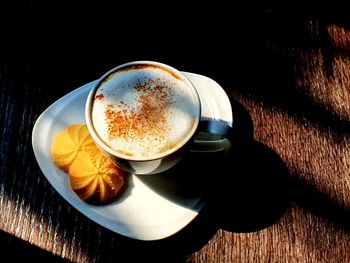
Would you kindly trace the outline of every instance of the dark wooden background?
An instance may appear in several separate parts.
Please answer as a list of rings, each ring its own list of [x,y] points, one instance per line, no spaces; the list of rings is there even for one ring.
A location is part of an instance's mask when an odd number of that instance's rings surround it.
[[[191,7],[173,4],[170,14],[168,5],[162,6],[162,12],[133,3],[128,6],[113,8],[109,5],[67,6],[56,4],[37,5],[32,1],[18,6],[12,4],[1,9],[0,94],[0,151],[0,253],[16,259],[36,260],[42,258],[54,261],[93,262],[350,262],[350,60],[350,20],[345,8],[339,6],[335,8],[327,3],[317,9],[294,5],[279,7],[268,4],[252,10],[252,6],[241,7],[204,2],[199,6]],[[121,63],[142,59],[160,61],[182,70],[202,74],[215,79],[228,93],[232,102],[234,117],[233,145],[231,153],[221,161],[205,161],[203,179],[212,178],[207,204],[197,218],[179,233],[163,240],[149,242],[133,240],[114,233],[89,220],[68,204],[51,186],[40,171],[32,151],[31,132],[36,119],[52,103],[74,89],[101,76],[104,72]]]

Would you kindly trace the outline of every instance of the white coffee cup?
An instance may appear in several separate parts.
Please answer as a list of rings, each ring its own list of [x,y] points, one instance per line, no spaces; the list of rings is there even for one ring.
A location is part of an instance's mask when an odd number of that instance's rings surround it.
[[[200,98],[195,88],[191,82],[183,73],[172,67],[162,63],[150,61],[136,61],[117,66],[102,76],[95,87],[90,92],[86,103],[85,114],[86,122],[90,133],[96,144],[104,154],[110,158],[117,166],[129,172],[137,174],[150,174],[162,172],[174,166],[192,146],[195,136],[198,132],[201,115],[201,107]]]

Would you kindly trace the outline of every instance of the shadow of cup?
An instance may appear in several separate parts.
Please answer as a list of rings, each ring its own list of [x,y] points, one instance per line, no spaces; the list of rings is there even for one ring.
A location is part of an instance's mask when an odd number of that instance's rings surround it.
[[[291,200],[290,179],[289,172],[285,164],[278,154],[270,148],[262,143],[255,140],[253,136],[253,124],[249,114],[237,101],[231,100],[233,111],[233,121],[234,125],[228,137],[232,144],[229,151],[221,159],[213,176],[217,179],[212,182],[207,204],[209,210],[208,214],[213,222],[220,228],[235,232],[248,232],[260,230],[271,225],[281,217],[290,204]]]
[[[220,176],[213,187],[213,191],[209,199],[212,213],[216,215],[214,219],[221,228],[235,232],[248,232],[260,230],[273,224],[283,215],[290,203],[289,174],[285,165],[278,155],[272,150],[260,142],[255,141],[248,144],[238,146],[228,154],[222,162]]]

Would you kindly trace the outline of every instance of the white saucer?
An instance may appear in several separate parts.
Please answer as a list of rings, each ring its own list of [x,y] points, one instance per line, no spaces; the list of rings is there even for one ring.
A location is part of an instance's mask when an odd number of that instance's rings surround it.
[[[90,205],[81,200],[71,189],[68,176],[55,165],[51,158],[50,150],[52,142],[55,136],[69,125],[85,123],[84,112],[86,98],[90,90],[97,82],[97,80],[76,89],[55,102],[42,113],[34,125],[32,136],[32,144],[35,156],[40,168],[47,179],[60,195],[79,211],[86,216],[97,223],[119,234],[129,237],[142,240],[155,240],[167,237],[179,231],[194,219],[205,203],[204,193],[205,189],[195,189],[195,195],[181,197],[181,202],[178,202],[169,195],[162,195],[151,187],[137,176],[133,175],[128,179],[126,190],[118,200],[110,204],[99,206]],[[202,119],[207,120],[219,120],[224,121],[232,125],[232,113],[230,101],[221,86],[211,79],[198,74],[183,72],[192,81],[200,96],[202,107]],[[162,178],[161,182],[167,190],[167,181]]]

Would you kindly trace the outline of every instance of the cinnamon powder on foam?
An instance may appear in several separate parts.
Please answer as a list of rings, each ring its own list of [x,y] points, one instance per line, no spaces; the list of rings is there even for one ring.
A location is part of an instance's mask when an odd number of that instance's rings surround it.
[[[166,143],[167,135],[170,130],[166,115],[173,103],[171,99],[171,90],[163,83],[159,80],[148,79],[142,84],[139,80],[133,88],[133,91],[139,94],[137,101],[139,106],[129,109],[119,109],[126,104],[124,101],[120,101],[118,105],[107,105],[105,112],[105,117],[108,129],[108,135],[110,140],[117,139],[121,139],[130,142],[138,142],[142,144],[147,144],[147,148],[153,148],[165,143],[165,145],[159,152],[165,151],[173,147],[174,145],[170,143]],[[132,155],[134,154],[121,151],[120,152],[127,155]]]

